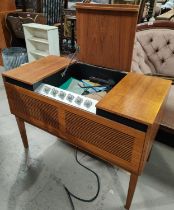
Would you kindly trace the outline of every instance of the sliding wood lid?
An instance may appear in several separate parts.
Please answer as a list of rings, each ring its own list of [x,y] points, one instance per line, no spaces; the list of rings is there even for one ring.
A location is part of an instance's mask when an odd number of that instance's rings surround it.
[[[35,61],[26,65],[7,71],[2,74],[5,78],[6,77],[23,82],[27,84],[32,85],[37,82],[57,72],[62,70],[63,69],[69,64],[70,60],[71,59],[63,57],[57,56],[51,56],[53,55],[46,57]]]
[[[76,22],[77,32],[77,43],[80,48],[80,51],[78,55],[79,60],[85,63],[114,69],[126,71],[130,71],[134,41],[136,27],[139,7],[138,5],[116,4],[89,4],[77,3],[76,8],[77,24]]]
[[[156,120],[156,118],[161,108],[165,101],[171,86],[171,81],[159,78],[130,72],[102,99],[97,103],[96,107],[99,109],[133,120],[148,125],[152,125]]]

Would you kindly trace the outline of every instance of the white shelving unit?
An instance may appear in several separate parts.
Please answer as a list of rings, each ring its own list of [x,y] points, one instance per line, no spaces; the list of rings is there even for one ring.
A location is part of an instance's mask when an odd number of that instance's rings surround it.
[[[42,57],[45,57],[49,55],[60,55],[59,42],[58,28],[54,26],[51,26],[33,23],[29,23],[27,24],[23,24],[24,31],[26,44],[28,55],[29,62],[31,62],[38,59]]]

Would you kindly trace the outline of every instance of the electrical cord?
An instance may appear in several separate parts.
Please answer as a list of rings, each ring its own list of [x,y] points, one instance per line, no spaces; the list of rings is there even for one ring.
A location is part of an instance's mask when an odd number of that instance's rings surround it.
[[[75,158],[78,164],[82,166],[84,168],[91,172],[93,174],[94,174],[97,180],[97,191],[95,195],[96,196],[91,197],[93,198],[88,199],[84,199],[77,196],[72,193],[67,189],[65,185],[64,184],[64,188],[68,195],[72,208],[72,210],[75,210],[74,203],[73,205],[72,197],[83,202],[91,202],[95,200],[98,196],[100,191],[100,183],[98,174],[86,166],[79,162],[81,161],[78,160],[78,156],[77,152],[79,151],[75,150]]]

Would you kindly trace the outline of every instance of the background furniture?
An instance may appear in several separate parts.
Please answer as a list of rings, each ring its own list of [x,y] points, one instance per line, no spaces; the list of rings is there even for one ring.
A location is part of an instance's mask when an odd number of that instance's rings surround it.
[[[15,10],[16,8],[15,4],[15,0],[1,0],[0,3],[0,12],[9,11]]]
[[[54,26],[43,25],[34,23],[29,23],[31,24],[23,24],[24,30],[25,38],[27,49],[29,62],[31,62],[38,59],[42,57],[45,57],[49,55],[60,55],[59,45],[59,41],[58,28]]]
[[[77,29],[77,43],[80,47],[80,52],[78,55],[78,59],[82,61],[87,63],[125,71],[130,71],[131,67],[132,56],[134,41],[137,19],[139,9],[139,5],[115,5],[117,4],[110,5],[86,4],[82,4],[76,3]]]
[[[64,1],[62,0],[41,0],[43,1],[42,6],[43,4],[43,10],[42,10],[47,20],[47,24],[50,25],[52,25],[56,23],[61,22],[61,17],[64,7]]]
[[[6,19],[6,26],[10,34],[10,43],[12,47],[26,47],[25,39],[24,34],[23,28],[22,24],[29,23],[34,23],[46,24],[46,19],[43,15],[42,13],[26,12],[11,12],[7,14]]]
[[[65,9],[62,11],[61,18],[61,22],[53,25],[58,26],[59,31],[59,35],[60,45],[61,54],[69,54],[75,51],[76,35],[76,12],[75,8],[73,9]]]
[[[157,16],[156,19],[157,20],[169,20],[173,21],[174,13],[174,9],[172,9],[167,12]]]
[[[16,4],[17,11],[18,10],[22,10],[24,12],[32,12],[41,13],[43,10],[43,0],[15,0]]]
[[[14,11],[16,10],[15,1],[16,0],[1,0],[0,3],[0,65],[2,65],[2,49],[10,46],[10,40],[7,28],[6,29],[5,18],[6,16],[9,12]]]
[[[157,21],[152,24],[148,26],[148,23],[140,24],[137,26],[137,30],[136,34],[133,54],[132,65],[132,71],[145,74],[150,74],[148,73],[156,74],[160,74],[166,76],[174,76],[174,23],[170,21]],[[164,114],[163,114],[161,123],[162,127],[167,128],[169,132],[174,130],[174,85],[172,85],[164,110]]]
[[[67,48],[67,50],[72,53],[75,52],[76,48],[76,39],[75,35],[76,36],[75,32],[76,26],[76,16],[67,15],[66,17],[65,15],[64,28],[64,38],[63,42],[66,41],[67,43],[66,42]],[[64,49],[66,49],[65,46],[64,44]]]
[[[138,19],[138,23],[146,22],[149,21],[150,18],[155,17],[155,19],[164,20],[164,19],[166,20],[170,18],[168,17],[172,15],[166,14],[166,12],[170,9],[161,10],[162,3],[163,4],[165,4],[167,0],[142,0],[140,5],[140,9]],[[164,13],[164,17],[163,14],[161,16],[161,12]]]

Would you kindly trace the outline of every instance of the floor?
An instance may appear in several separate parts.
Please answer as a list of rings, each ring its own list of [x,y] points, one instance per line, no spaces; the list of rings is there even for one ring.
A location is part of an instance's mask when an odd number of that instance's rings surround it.
[[[10,113],[5,92],[1,77],[0,79],[0,210],[72,210],[68,197],[63,186],[64,185],[73,193],[82,198],[88,199],[95,195],[97,188],[97,184],[95,176],[76,163],[74,156],[74,148],[61,141],[57,141],[57,138],[28,124],[26,125],[30,147],[29,151],[25,151],[22,144],[15,119]],[[139,180],[131,208],[131,210],[174,210],[174,149],[157,142],[155,142],[151,157],[142,175]],[[100,176],[101,188],[98,198],[94,201],[90,203],[83,202],[73,199],[75,210],[124,210],[124,207],[129,179],[129,174],[122,170],[111,166],[102,161],[89,156],[86,154],[79,152],[78,157],[81,162],[93,170]],[[4,71],[1,67],[0,71]]]

